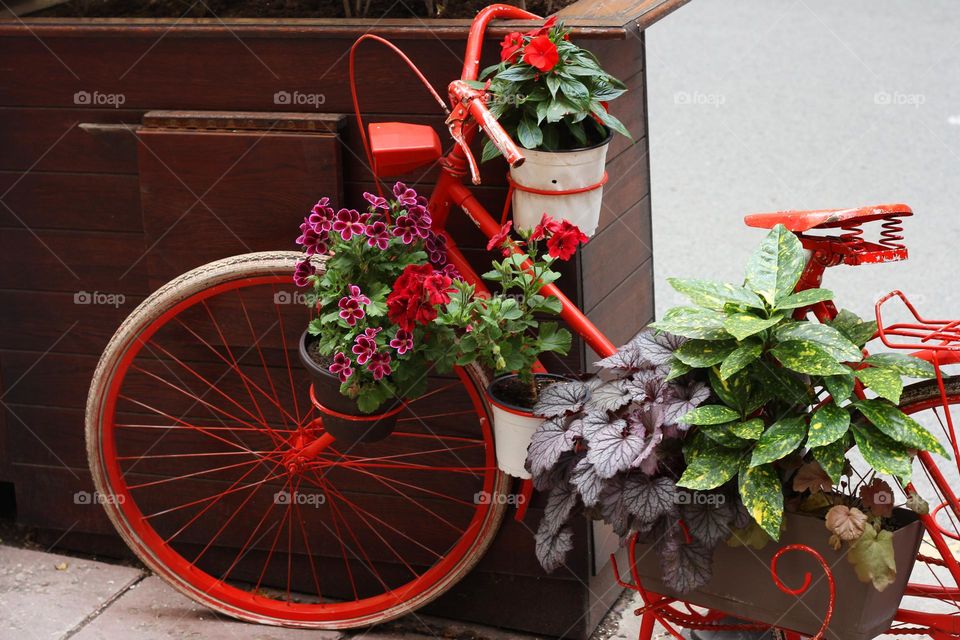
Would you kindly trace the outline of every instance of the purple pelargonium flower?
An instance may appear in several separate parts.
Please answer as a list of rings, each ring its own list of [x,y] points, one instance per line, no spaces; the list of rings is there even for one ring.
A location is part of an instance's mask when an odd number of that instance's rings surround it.
[[[337,213],[332,226],[333,231],[339,233],[344,241],[348,241],[355,235],[363,235],[365,227],[361,214],[357,210],[340,209]]]
[[[427,237],[429,230],[420,228],[415,220],[406,215],[401,215],[395,220],[392,232],[394,236],[401,238],[402,242],[408,245],[419,239]]]
[[[414,220],[418,227],[426,231],[430,231],[432,223],[432,218],[427,208],[418,204],[407,208],[407,216]]]
[[[333,220],[335,215],[333,208],[329,206],[329,198],[324,197],[314,205],[306,220],[314,229],[317,233],[328,232],[332,229]]]
[[[341,298],[338,305],[341,310],[338,315],[346,321],[349,326],[354,326],[357,321],[365,317],[365,312],[362,306],[370,304],[370,300],[367,296],[363,295],[359,287],[355,285],[350,285],[348,295]]]
[[[307,258],[297,263],[293,278],[295,285],[299,287],[305,287],[309,283],[308,278],[316,273],[316,267],[311,262],[309,258]]]
[[[435,267],[440,269],[447,265],[448,260],[447,255],[447,241],[446,236],[434,233],[431,231],[428,235],[424,243],[430,263]]]
[[[353,370],[351,366],[352,362],[348,356],[344,352],[339,352],[334,356],[333,363],[327,368],[331,373],[338,376],[339,380],[345,383],[352,374]]]
[[[328,248],[327,240],[329,235],[324,231],[319,231],[310,223],[307,217],[300,226],[301,234],[295,242],[304,247],[308,256],[325,253]]]
[[[352,352],[357,356],[357,363],[362,365],[366,363],[371,357],[377,353],[377,349],[376,336],[381,329],[367,328],[364,333],[358,335],[352,348]]]
[[[415,190],[408,188],[403,182],[397,182],[393,188],[393,193],[397,201],[403,206],[412,206],[418,204],[418,196]]]
[[[440,270],[442,273],[453,280],[461,281],[463,279],[462,276],[458,270],[452,263],[448,263]]]
[[[390,341],[389,345],[396,350],[400,356],[413,349],[413,335],[410,331],[403,329],[399,329],[394,338]]]
[[[380,380],[385,376],[389,376],[392,371],[390,364],[391,358],[389,354],[384,352],[378,352],[371,355],[366,368],[372,373],[374,380]]]
[[[386,250],[389,244],[390,238],[386,223],[378,220],[366,226],[365,231],[368,238],[367,242],[370,247],[376,247],[382,250]]]
[[[390,210],[390,206],[386,199],[373,193],[365,192],[362,197],[369,202],[374,209]]]

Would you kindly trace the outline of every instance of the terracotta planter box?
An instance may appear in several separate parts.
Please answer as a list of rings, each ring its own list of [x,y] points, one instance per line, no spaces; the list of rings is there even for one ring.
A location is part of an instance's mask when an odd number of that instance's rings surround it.
[[[778,549],[788,544],[806,544],[821,554],[832,569],[836,587],[836,599],[827,637],[849,640],[868,640],[887,630],[903,596],[923,534],[923,528],[912,512],[898,509],[895,514],[900,528],[893,534],[897,572],[896,581],[880,593],[872,585],[859,582],[853,568],[844,557],[847,547],[835,552],[828,544],[828,535],[822,519],[815,516],[787,513],[786,529],[779,543],[770,543],[764,549],[734,548],[721,543],[714,556],[713,579],[701,589],[683,596],[685,601],[742,618],[778,626],[812,636],[820,630],[829,598],[829,585],[820,566],[812,557],[802,552],[787,552],[778,562],[778,573],[783,584],[790,588],[800,588],[807,572],[811,573],[811,585],[805,593],[795,596],[781,592],[773,582],[770,569],[771,559]],[[663,595],[677,596],[661,582],[657,550],[654,545],[637,545],[637,566],[644,588]]]

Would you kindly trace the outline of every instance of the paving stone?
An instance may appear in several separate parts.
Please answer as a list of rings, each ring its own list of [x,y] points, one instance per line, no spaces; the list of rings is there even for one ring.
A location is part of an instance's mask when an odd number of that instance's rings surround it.
[[[0,546],[0,638],[24,640],[44,640],[60,638],[81,624],[112,599],[142,577],[142,572],[138,569],[6,546]]]
[[[341,636],[339,632],[282,628],[241,622],[218,614],[194,602],[173,589],[155,575],[143,580],[130,589],[74,636],[70,640],[114,640],[127,637],[132,640],[310,640],[332,640]]]

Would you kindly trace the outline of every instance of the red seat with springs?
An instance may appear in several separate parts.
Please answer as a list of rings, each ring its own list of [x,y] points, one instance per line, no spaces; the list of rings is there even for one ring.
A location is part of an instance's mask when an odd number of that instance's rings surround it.
[[[789,231],[802,232],[815,228],[843,227],[866,222],[893,217],[902,217],[913,215],[910,207],[904,204],[884,204],[857,208],[798,211],[785,211],[753,214],[745,216],[744,220],[747,226],[759,228],[771,228],[782,223]]]

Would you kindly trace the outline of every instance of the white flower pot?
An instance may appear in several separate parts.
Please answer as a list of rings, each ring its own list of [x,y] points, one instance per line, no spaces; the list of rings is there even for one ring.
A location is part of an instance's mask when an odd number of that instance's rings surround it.
[[[492,410],[493,428],[498,466],[504,472],[523,479],[528,479],[532,477],[525,467],[528,448],[534,433],[544,420],[532,414],[528,409],[511,404],[497,397],[496,392],[497,383],[508,378],[515,378],[515,374],[497,377],[488,387],[486,395]],[[539,377],[555,378],[559,381],[566,380],[561,376],[546,374],[535,374]]]
[[[559,220],[568,220],[588,236],[593,236],[598,225],[601,208],[603,187],[567,195],[544,195],[524,191],[521,187],[547,191],[566,191],[584,188],[599,184],[603,179],[608,148],[612,135],[603,142],[590,148],[554,152],[531,150],[523,150],[526,160],[521,166],[510,169],[510,176],[515,185],[512,198],[513,224],[519,228],[530,228],[539,224],[543,212]]]

